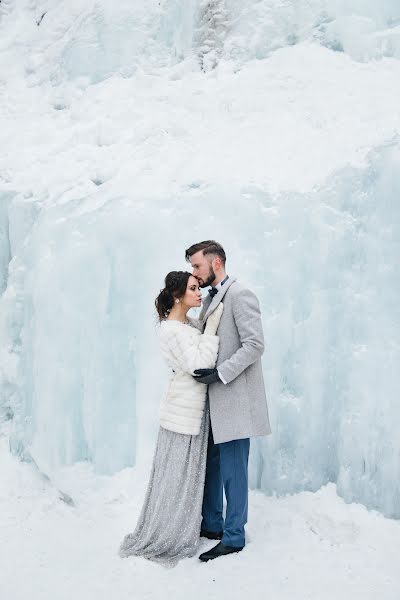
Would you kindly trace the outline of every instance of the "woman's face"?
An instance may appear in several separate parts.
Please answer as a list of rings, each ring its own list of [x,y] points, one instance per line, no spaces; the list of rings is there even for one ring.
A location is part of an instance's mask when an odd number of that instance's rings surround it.
[[[182,299],[182,303],[191,308],[201,306],[201,298],[202,298],[200,290],[199,281],[193,276],[189,276],[188,282],[185,294]]]

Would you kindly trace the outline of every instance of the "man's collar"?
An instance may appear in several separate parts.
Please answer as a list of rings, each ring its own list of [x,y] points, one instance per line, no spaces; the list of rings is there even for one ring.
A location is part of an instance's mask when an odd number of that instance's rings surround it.
[[[224,284],[229,278],[229,275],[225,275],[227,276],[220,282],[215,286],[212,286],[219,291]]]

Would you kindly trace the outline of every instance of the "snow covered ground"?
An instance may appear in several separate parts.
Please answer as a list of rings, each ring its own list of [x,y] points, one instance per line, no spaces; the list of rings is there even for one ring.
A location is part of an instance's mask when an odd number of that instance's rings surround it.
[[[123,536],[134,527],[145,489],[146,472],[127,469],[111,477],[94,476],[88,464],[79,463],[59,473],[57,483],[75,500],[74,508],[60,501],[54,488],[42,482],[30,465],[20,463],[8,453],[5,437],[0,442],[0,561],[1,567],[0,594],[1,600],[60,600],[159,599],[168,597],[177,600],[200,599],[306,600],[397,600],[400,596],[400,579],[398,565],[398,550],[400,546],[400,522],[390,520],[358,504],[346,504],[337,496],[334,484],[329,484],[315,493],[304,492],[281,498],[266,497],[260,492],[250,493],[249,523],[247,527],[248,544],[242,553],[204,564],[196,558],[182,560],[175,569],[168,569],[140,558],[119,559],[116,551]],[[199,553],[214,543],[202,541]]]

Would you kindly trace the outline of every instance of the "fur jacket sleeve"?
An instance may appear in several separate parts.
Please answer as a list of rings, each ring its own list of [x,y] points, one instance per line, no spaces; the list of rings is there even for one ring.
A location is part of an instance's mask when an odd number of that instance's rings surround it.
[[[193,374],[194,370],[204,368],[213,368],[216,363],[218,351],[219,340],[218,336],[203,334],[196,328],[190,325],[171,320],[162,321],[160,341],[162,354],[168,365],[176,372],[184,372]]]

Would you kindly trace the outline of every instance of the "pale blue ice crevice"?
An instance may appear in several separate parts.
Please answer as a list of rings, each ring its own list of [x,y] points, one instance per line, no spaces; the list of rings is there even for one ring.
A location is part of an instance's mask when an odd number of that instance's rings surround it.
[[[398,398],[400,393],[398,366],[400,359],[400,267],[397,258],[400,252],[400,229],[399,182],[400,143],[396,140],[371,152],[365,169],[348,168],[339,172],[316,191],[306,196],[293,194],[273,200],[258,198],[265,211],[263,259],[267,268],[260,290],[264,312],[267,351],[264,360],[272,420],[273,435],[267,440],[254,440],[251,465],[251,484],[267,493],[285,494],[303,490],[314,491],[329,481],[337,483],[338,493],[348,501],[356,501],[396,519],[400,517],[400,484],[393,474],[400,471],[400,438],[397,433]]]
[[[159,28],[158,26],[157,37],[166,47],[170,49],[172,62],[181,61],[189,57],[192,53],[194,38],[194,25],[197,12],[198,0],[189,0],[185,3],[178,0],[163,0],[160,4],[161,6]]]
[[[345,52],[356,60],[365,61],[376,59],[386,56],[400,56],[400,6],[397,0],[385,0],[381,2],[352,0],[268,0],[261,1],[251,0],[245,3],[240,0],[225,0],[231,23],[230,32],[224,47],[224,56],[241,63],[253,58],[263,59],[279,48],[305,42],[316,42],[333,50]]]
[[[12,397],[13,424],[11,434],[11,449],[22,457],[29,455],[43,472],[51,477],[58,467],[81,461],[89,461],[97,472],[112,473],[126,466],[133,466],[135,458],[135,390],[134,331],[129,328],[134,295],[127,292],[123,273],[128,273],[133,265],[125,262],[127,258],[121,250],[126,245],[109,213],[98,210],[95,215],[80,215],[81,200],[47,210],[39,215],[28,239],[19,249],[18,256],[10,272],[10,292],[8,318],[14,325],[8,328],[8,340],[13,348],[13,364],[5,365]]]
[[[10,200],[12,195],[9,193],[0,192],[0,297],[7,285],[8,271],[8,266],[11,258],[11,254],[9,234],[9,218],[8,213]]]
[[[348,501],[360,501],[390,517],[400,518],[400,483],[393,475],[400,472],[400,438],[397,427],[398,401],[400,393],[400,379],[398,366],[400,362],[400,265],[398,259],[400,255],[400,180],[399,176],[400,160],[400,145],[398,137],[393,143],[372,152],[369,167],[359,182],[355,182],[353,193],[348,195],[344,205],[357,223],[357,244],[348,245],[348,256],[351,262],[356,284],[349,306],[353,316],[349,331],[353,333],[345,405],[340,418],[340,434],[338,452],[341,459],[338,477],[338,491]]]
[[[0,409],[3,416],[6,420],[13,419],[13,427],[21,432],[25,430],[26,422],[22,414],[20,403],[17,400],[17,366],[21,345],[21,332],[23,327],[24,317],[23,302],[26,268],[21,262],[18,255],[20,249],[27,241],[36,219],[40,211],[39,203],[34,201],[30,194],[19,194],[14,191],[8,191],[3,196],[3,245],[2,249],[3,267],[3,280],[4,284],[3,293],[0,299]]]
[[[10,263],[11,255],[9,232],[9,217],[8,213],[9,209],[9,205],[12,195],[8,192],[1,192],[0,195],[0,306],[1,304],[1,297],[7,286],[9,261]],[[10,408],[6,401],[7,394],[6,383],[1,368],[0,369],[0,427],[3,422],[10,419],[12,415]],[[2,343],[1,336],[0,338],[0,347]]]

